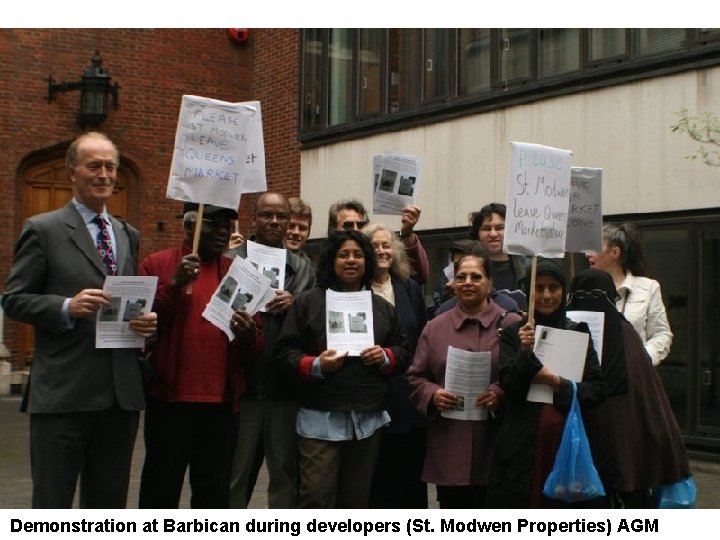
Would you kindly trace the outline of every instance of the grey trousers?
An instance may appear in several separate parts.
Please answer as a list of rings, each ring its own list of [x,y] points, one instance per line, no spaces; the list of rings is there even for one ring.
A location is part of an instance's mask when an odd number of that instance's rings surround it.
[[[298,406],[296,401],[280,401],[243,399],[238,414],[238,432],[230,483],[230,508],[247,508],[251,498],[260,466],[264,457],[269,477],[268,492],[268,507],[272,509],[295,508],[297,493],[297,439],[295,427]]]

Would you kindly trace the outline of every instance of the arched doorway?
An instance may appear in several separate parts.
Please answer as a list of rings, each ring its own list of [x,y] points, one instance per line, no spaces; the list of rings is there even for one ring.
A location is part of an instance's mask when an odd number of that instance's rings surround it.
[[[37,214],[54,210],[67,204],[73,196],[72,185],[66,173],[64,154],[55,150],[51,156],[29,158],[21,169],[22,203],[22,211],[19,217],[21,224],[30,217]],[[126,167],[124,161],[119,168],[114,193],[108,204],[109,214],[129,218],[129,186],[136,185],[136,175],[132,167]],[[34,332],[32,325],[19,324],[19,368],[23,369],[30,364],[33,356]]]

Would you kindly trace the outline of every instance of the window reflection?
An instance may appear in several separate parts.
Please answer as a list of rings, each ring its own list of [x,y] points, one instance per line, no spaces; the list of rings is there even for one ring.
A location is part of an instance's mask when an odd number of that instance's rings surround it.
[[[578,70],[580,66],[580,41],[578,29],[539,29],[539,76],[546,77],[566,73],[566,72]]]
[[[391,113],[415,108],[419,102],[419,70],[418,61],[420,57],[419,38],[419,29],[389,29],[389,108]]]
[[[353,60],[352,31],[348,29],[330,29],[329,56],[329,88],[328,119],[329,126],[349,122],[352,118],[352,64]]]
[[[381,83],[382,69],[381,62],[383,29],[360,29],[360,42],[358,62],[359,68],[358,94],[359,98],[359,112],[361,116],[380,113],[381,109]]]
[[[491,73],[491,29],[460,29],[459,34],[458,52],[459,86],[458,93],[462,95],[473,94],[490,89]]]
[[[530,74],[530,41],[528,29],[502,29],[500,33],[500,51],[501,49],[499,70],[500,76],[500,82],[506,87],[510,83],[516,80],[521,80],[529,78]]]

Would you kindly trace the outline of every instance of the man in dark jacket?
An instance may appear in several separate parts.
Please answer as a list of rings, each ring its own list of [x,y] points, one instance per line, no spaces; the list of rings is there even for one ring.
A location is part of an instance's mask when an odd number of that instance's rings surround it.
[[[266,460],[269,475],[268,504],[270,508],[294,508],[297,494],[297,437],[295,431],[297,404],[293,384],[277,365],[273,350],[287,313],[296,295],[314,286],[315,276],[312,264],[286,249],[285,283],[281,289],[276,290],[274,299],[267,304],[264,311],[255,314],[256,338],[251,353],[244,361],[248,389],[240,406],[238,436],[231,480],[231,507],[246,508],[251,498],[262,461]],[[256,234],[254,241],[265,246],[282,249],[290,217],[290,207],[287,198],[279,193],[266,192],[258,198],[252,218]],[[226,255],[247,258],[247,242],[237,248]]]
[[[81,508],[125,508],[132,456],[139,420],[139,412],[145,405],[137,349],[95,348],[96,312],[110,305],[110,296],[102,290],[107,275],[130,276],[137,274],[139,232],[132,226],[109,215],[106,204],[112,196],[120,161],[117,147],[103,133],[91,132],[80,136],[69,146],[66,157],[67,174],[73,187],[73,199],[65,207],[29,218],[16,244],[13,262],[2,300],[7,317],[35,326],[35,344],[27,407],[30,417],[30,445],[33,488],[32,508],[71,508],[79,478]],[[149,313],[130,323],[130,327],[141,336],[147,337],[154,333],[157,317]]]

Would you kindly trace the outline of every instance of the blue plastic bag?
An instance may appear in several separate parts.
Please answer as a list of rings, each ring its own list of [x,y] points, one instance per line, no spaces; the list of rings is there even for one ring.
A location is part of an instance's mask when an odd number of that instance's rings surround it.
[[[695,507],[697,491],[695,482],[692,475],[680,481],[672,484],[662,485],[657,489],[658,501],[658,508],[663,509],[690,509]]]
[[[571,407],[566,419],[565,425],[553,468],[545,482],[543,492],[546,497],[570,503],[590,500],[606,495],[603,486],[593,462],[579,407],[575,382],[573,382],[573,395]]]

